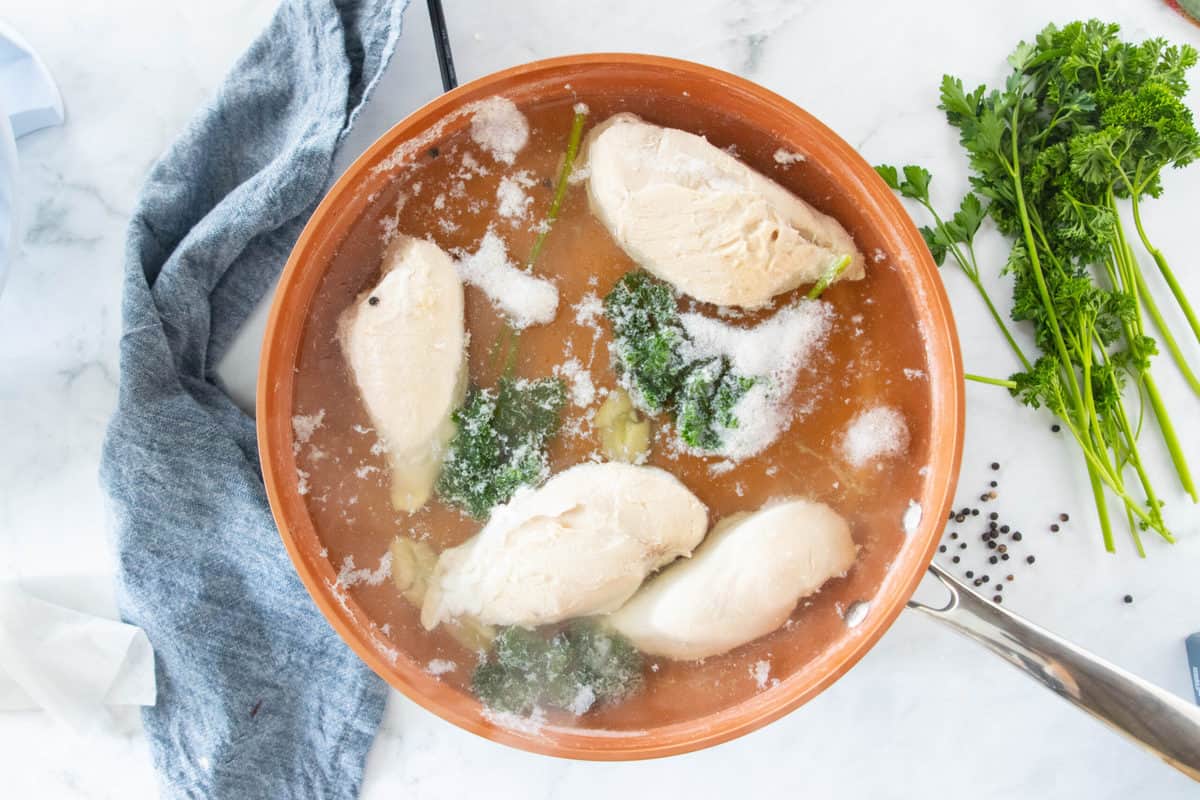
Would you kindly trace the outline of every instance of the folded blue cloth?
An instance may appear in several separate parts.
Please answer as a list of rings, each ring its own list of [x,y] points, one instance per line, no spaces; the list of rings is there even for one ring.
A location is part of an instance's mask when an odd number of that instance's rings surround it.
[[[382,716],[386,686],[342,643],[314,606],[294,572],[270,515],[259,468],[254,423],[217,384],[213,372],[232,337],[271,284],[328,182],[334,153],[393,52],[405,3],[394,0],[284,0],[268,27],[238,62],[215,96],[151,169],[130,224],[125,271],[119,403],[104,445],[100,475],[115,507],[120,603],[125,620],[144,628],[156,652],[159,694],[143,718],[166,796],[224,798],[355,797],[360,786],[364,759]]]

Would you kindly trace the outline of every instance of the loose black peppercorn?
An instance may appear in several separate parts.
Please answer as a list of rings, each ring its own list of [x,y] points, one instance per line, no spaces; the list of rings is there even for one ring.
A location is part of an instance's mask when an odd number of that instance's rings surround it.
[[[1018,531],[1012,534],[1011,538],[1015,541],[1021,541],[1023,537],[1022,533]]]
[[[1001,560],[1006,561],[1010,559],[1010,558],[1009,554],[1005,553],[1001,555]]]
[[[993,601],[998,604],[1002,604],[1002,596],[998,594],[993,597]]]
[[[378,305],[380,301],[377,296],[369,296],[368,301],[369,305],[373,306]]]
[[[1051,431],[1055,433],[1057,433],[1061,431],[1061,426],[1057,424],[1053,424],[1051,427]]]
[[[941,545],[939,548],[939,552],[944,553],[948,550],[947,549],[946,545]]]
[[[990,579],[988,575],[984,575],[980,577],[982,581],[984,582],[982,583],[988,583]]]
[[[964,542],[959,545],[961,550],[963,550],[967,549],[967,544],[968,543]]]
[[[948,516],[948,520],[953,520],[957,514],[955,512],[952,508],[949,512]]]
[[[1059,516],[1060,521],[1065,522],[1069,521],[1069,515],[1066,513],[1061,513]]]
[[[989,519],[994,521],[998,520],[999,516],[997,512],[991,512],[989,515]]]
[[[1000,466],[1001,465],[997,462],[992,462],[990,466],[990,468],[994,471],[995,471],[999,470]]]
[[[1029,555],[1026,560],[1028,564],[1034,564],[1035,562],[1035,558],[1033,555]]]
[[[955,522],[961,523],[965,521],[966,517],[966,515],[962,514],[958,514],[955,518]]]
[[[1060,530],[1060,526],[1057,524],[1054,524],[1050,525],[1050,531],[1053,532],[1057,532]]]
[[[1126,594],[1123,599],[1123,601],[1127,604],[1131,604],[1133,601],[1133,596],[1129,594]]]
[[[983,585],[983,581],[980,579],[975,579],[974,581],[974,585],[975,587],[979,587]]]
[[[988,558],[989,563],[994,564],[998,564],[999,560],[998,556],[994,555],[993,555]]]
[[[993,489],[998,487],[998,483],[995,481],[991,481],[989,485]]]
[[[1004,544],[1000,544],[997,549],[1002,554],[1007,552],[1007,546]]]
[[[952,562],[956,564],[960,562],[961,561],[960,557],[956,555],[952,557]]]
[[[971,515],[974,516],[978,516],[980,512],[978,508],[973,508],[971,511]]]
[[[432,158],[436,158],[439,156],[440,152],[438,147],[432,147],[427,151],[428,155]]]
[[[997,545],[995,541],[989,541],[987,545],[989,549],[996,549]]]
[[[1002,591],[1004,587],[1001,583],[997,582],[995,589],[996,592]]]
[[[952,539],[957,539],[958,537],[958,533],[956,532],[951,532],[950,537]]]
[[[984,502],[988,501],[989,497],[988,493],[983,493],[985,494],[980,495],[980,500]]]
[[[1007,525],[1002,525],[999,529],[1000,533],[1006,534],[1010,532],[1010,527]]]
[[[974,572],[970,570],[967,570],[965,574],[966,578],[970,579],[974,577]]]

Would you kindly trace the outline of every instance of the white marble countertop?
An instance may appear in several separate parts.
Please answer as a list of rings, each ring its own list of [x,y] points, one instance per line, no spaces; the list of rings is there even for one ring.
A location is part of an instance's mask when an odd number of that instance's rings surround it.
[[[92,574],[111,572],[104,505],[95,474],[104,427],[115,403],[123,231],[144,173],[272,12],[273,0],[150,3],[143,0],[8,0],[0,15],[27,36],[59,79],[70,117],[66,125],[20,141],[19,199],[24,229],[16,262],[0,301],[0,569],[5,575]],[[395,694],[369,762],[364,797],[489,797],[729,796],[736,793],[802,797],[1191,798],[1198,787],[1060,701],[975,645],[915,615],[905,614],[858,666],[809,705],[761,731],[712,750],[655,762],[604,765],[551,760],[504,748],[460,731]],[[756,0],[682,0],[567,3],[448,0],[447,15],[461,80],[532,59],[564,53],[603,50],[643,51],[682,57],[740,73],[794,100],[829,124],[872,161],[921,161],[935,171],[937,194],[947,202],[965,187],[965,165],[953,134],[935,108],[937,82],[946,70],[972,82],[997,80],[1010,47],[1049,21],[1094,15],[1121,22],[1128,37],[1159,35],[1200,45],[1200,34],[1157,0],[1035,2],[1031,0],[927,0],[911,3]],[[1136,560],[1125,538],[1116,557],[1103,553],[1076,453],[1049,432],[1049,420],[1018,407],[1002,391],[971,385],[961,498],[970,500],[991,477],[987,462],[1003,462],[1001,508],[1022,526],[1039,561],[1005,591],[1009,607],[1182,696],[1190,697],[1182,640],[1200,626],[1200,514],[1172,484],[1161,452],[1154,455],[1172,520],[1183,541],[1172,548],[1151,543],[1150,559]],[[14,797],[152,797],[156,782],[136,713],[122,713],[112,733],[81,741],[63,734],[39,712],[0,714],[5,794]],[[393,64],[340,158],[342,166],[393,122],[440,91],[424,4],[415,3]],[[1192,296],[1200,296],[1193,235],[1200,201],[1200,166],[1166,177],[1167,191],[1149,218]],[[946,272],[969,370],[1002,373],[1011,367],[997,335],[962,276]],[[1162,358],[1157,371],[1196,469],[1200,469],[1200,413],[1170,364]],[[250,398],[258,339],[253,332],[224,370],[240,397]],[[1045,533],[1048,521],[1065,509],[1074,519],[1058,537]],[[1002,264],[1001,245],[992,233],[981,254],[988,265]],[[1009,294],[990,267],[998,298]]]

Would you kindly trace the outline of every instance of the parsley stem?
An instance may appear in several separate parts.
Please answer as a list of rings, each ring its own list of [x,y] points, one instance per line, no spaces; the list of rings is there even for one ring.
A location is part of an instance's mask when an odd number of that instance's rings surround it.
[[[1018,121],[1020,103],[1014,105],[1011,121],[1012,161],[1010,169],[1021,223],[1032,270],[1058,354],[1064,371],[1069,378],[1068,388],[1077,411],[1081,417],[1085,416],[1077,377],[1071,367],[1072,362],[1064,340],[1053,302],[1050,296],[1037,251],[1038,246],[1033,237],[1029,215],[1025,201],[1019,159]]]
[[[1141,271],[1128,241],[1116,205],[1112,188],[1107,191],[1107,199],[1110,210],[1114,217],[1117,245],[1113,247],[1113,256],[1122,279],[1122,289],[1136,300],[1134,306],[1137,319],[1137,332],[1144,336],[1143,307],[1150,316],[1177,368],[1195,394],[1200,395],[1200,381],[1190,367],[1175,337],[1166,324]],[[1110,268],[1110,278],[1114,277]]]
[[[807,294],[807,299],[812,300],[818,299],[821,295],[845,270],[850,264],[852,260],[851,255],[843,255],[836,258],[820,277]]]
[[[1138,519],[1148,527],[1155,527],[1157,523],[1141,506],[1139,502],[1129,495],[1120,481],[1111,474],[1111,466],[1100,460],[1090,442],[1083,438],[1080,432],[1070,420],[1063,419],[1079,446],[1087,464],[1090,480],[1098,479],[1114,493]],[[1108,522],[1108,515],[1103,495],[1097,501],[1097,510],[1100,517],[1102,530],[1108,525],[1105,538],[1107,544],[1111,538],[1111,526]]]
[[[1011,116],[1011,137],[1012,163],[1009,169],[1030,264],[1060,361],[1060,369],[1068,378],[1067,385],[1080,422],[1090,429],[1081,391],[1045,279],[1031,228],[1030,216],[1025,201],[1020,165],[1020,155],[1018,135],[1020,102],[1014,104]],[[1073,424],[1071,428],[1085,457],[1106,548],[1112,549],[1111,523],[1104,494],[1096,486],[1097,477],[1103,480],[1141,517],[1146,517],[1145,512],[1133,505],[1133,501],[1119,483],[1119,478],[1109,474],[1109,470],[1102,468],[1090,436],[1084,441]]]
[[[503,377],[510,378],[514,375],[519,351],[519,344],[520,330],[513,329],[509,340],[508,349],[505,355],[504,362]]]
[[[983,384],[998,386],[1011,390],[1014,390],[1018,388],[1017,382],[1010,380],[993,378],[969,373],[964,373],[964,379]]]
[[[581,140],[583,127],[587,116],[587,110],[576,110],[574,115],[562,166],[559,173],[552,201],[544,221],[544,227],[535,240],[526,263],[527,269],[531,269],[539,256],[552,225],[556,221],[566,194]]]
[[[526,263],[526,270],[531,271],[542,249],[551,227],[557,218],[569,186],[569,181],[582,138],[582,131],[587,115],[587,111],[575,110],[562,166],[559,173],[553,197],[542,229],[535,240]],[[489,366],[494,366],[498,363],[503,365],[502,373],[505,378],[514,375],[518,353],[520,331],[506,324],[493,344],[488,357]]]
[[[1126,507],[1126,516],[1129,530],[1134,541],[1136,550],[1140,558],[1145,558],[1146,554],[1138,529],[1137,524],[1130,509]]]
[[[1137,524],[1130,524],[1129,529],[1135,544],[1137,552],[1140,558],[1146,558],[1146,554]],[[1131,517],[1129,522],[1133,522],[1132,517]]]
[[[1116,216],[1117,244],[1112,249],[1118,273],[1123,276],[1122,287],[1134,300],[1136,330],[1131,330],[1128,322],[1124,323],[1126,341],[1137,363],[1147,363],[1149,355],[1144,352],[1144,330],[1141,312],[1143,303],[1162,335],[1179,369],[1194,391],[1200,392],[1200,385],[1184,360],[1177,343],[1166,328],[1126,239],[1120,217]],[[1186,457],[1181,448],[1174,427],[1149,369],[1139,367],[1135,376],[1146,393],[1147,399],[1159,424],[1160,431],[1181,484],[1193,501],[1197,503],[1197,495]],[[1107,192],[1107,199],[1115,216],[1116,210],[1112,189]],[[1151,499],[1151,490],[1147,485],[1147,500]],[[1129,431],[1130,439],[1136,441],[1136,435]],[[1124,407],[1118,404],[1123,418]],[[1129,427],[1126,419],[1125,428]]]
[[[1095,471],[1089,468],[1088,472],[1089,484],[1091,488],[1101,528],[1102,538],[1106,551],[1112,553],[1116,550],[1107,501],[1103,486]],[[1130,505],[1126,503],[1127,514],[1131,513]],[[1131,530],[1135,526],[1130,524]]]
[[[1141,375],[1152,408],[1158,421],[1163,438],[1182,486],[1194,503],[1198,500],[1197,491],[1192,479],[1186,458],[1183,452],[1173,425],[1163,403],[1156,385],[1151,374],[1147,371]]]
[[[1112,472],[1112,466],[1098,456],[1092,443],[1083,434],[1069,417],[1060,417],[1079,446],[1087,465],[1090,479],[1098,479],[1129,507],[1133,514],[1149,527],[1155,522],[1126,491],[1121,481]],[[1103,527],[1108,514],[1099,507],[1105,504],[1099,503],[1098,509]]]
[[[944,236],[950,243],[950,250],[961,270],[976,289],[986,306],[990,315],[1002,333],[1014,353],[1026,371],[1032,369],[1032,365],[1015,339],[993,303],[979,276],[978,266],[974,255],[973,244],[967,243],[970,259],[965,258],[950,235]],[[930,203],[926,200],[921,202],[930,213],[939,229],[946,232],[946,224]]]
[[[1161,251],[1150,242],[1143,226],[1140,213],[1140,204],[1138,195],[1135,191],[1132,195],[1132,212],[1136,228],[1143,245],[1153,258],[1187,320],[1196,338],[1200,342],[1200,321],[1174,275]]]
[[[1185,358],[1177,341],[1167,326],[1158,307],[1149,290],[1143,274],[1140,270],[1134,269],[1133,274],[1136,284],[1138,297],[1147,312],[1179,371],[1189,386],[1195,394],[1200,395],[1200,380],[1192,370]]]
[[[1150,526],[1167,541],[1173,543],[1174,539],[1163,525],[1159,509],[1161,505],[1143,465],[1135,434],[1132,429],[1123,404],[1119,399],[1115,406],[1115,418],[1125,442],[1125,460],[1133,466],[1145,493],[1150,516],[1156,519],[1159,524]],[[1119,392],[1120,388],[1114,375],[1111,379],[1114,391]],[[1160,419],[1160,423],[1166,431],[1171,423]],[[1172,430],[1170,439],[1175,439]],[[1186,473],[1186,463],[1185,463],[1183,468]],[[1116,440],[1118,436],[1111,437]]]
[[[502,361],[501,354],[507,351],[508,341],[514,331],[508,323],[505,323],[496,337],[493,341],[489,349],[487,360],[489,368],[494,368]]]
[[[993,319],[997,324],[1006,340],[1025,370],[1030,370],[1032,365],[1016,341],[991,300],[989,295],[979,279],[975,277],[970,279],[978,291]]]
[[[1075,343],[1075,349],[1079,352],[1082,375],[1081,385],[1085,388],[1082,396],[1089,428],[1098,452],[1104,452],[1107,460],[1108,444],[1096,409],[1094,392],[1092,390],[1093,385],[1091,335],[1084,330],[1084,341]],[[1118,397],[1117,404],[1120,402]]]

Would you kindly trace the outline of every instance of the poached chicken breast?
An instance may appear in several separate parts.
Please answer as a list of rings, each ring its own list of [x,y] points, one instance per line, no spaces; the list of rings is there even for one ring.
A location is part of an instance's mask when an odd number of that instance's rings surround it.
[[[695,134],[647,123],[631,113],[620,113],[610,118],[590,132],[586,148],[591,209],[626,253],[641,266],[693,298],[716,305],[755,308],[765,305],[776,295],[816,281],[844,256],[851,259],[839,279],[862,279],[865,261],[847,231],[834,219],[822,213],[771,180]]]
[[[429,241],[398,235],[385,252],[381,278],[375,287],[362,293],[339,319],[339,340],[365,407],[385,450],[390,469],[392,505],[398,510],[413,511],[424,505],[431,495],[448,444],[455,430],[451,415],[464,398],[466,386],[466,340],[463,287],[451,256]]]
[[[774,631],[786,621],[800,599],[818,590],[828,579],[845,574],[858,553],[846,521],[826,505],[801,499],[787,499],[751,513],[735,514],[720,521],[689,560],[670,566],[640,589],[629,602],[607,618],[610,626],[646,654],[690,661],[718,655]]]
[[[631,597],[649,573],[690,552],[700,542],[707,527],[707,509],[676,477],[658,468],[611,462],[579,464],[553,477],[539,489],[521,491],[508,504],[497,507],[483,530],[463,545],[445,550],[438,559],[422,608],[422,621],[426,628],[463,615],[487,624],[531,627],[616,610]]]

